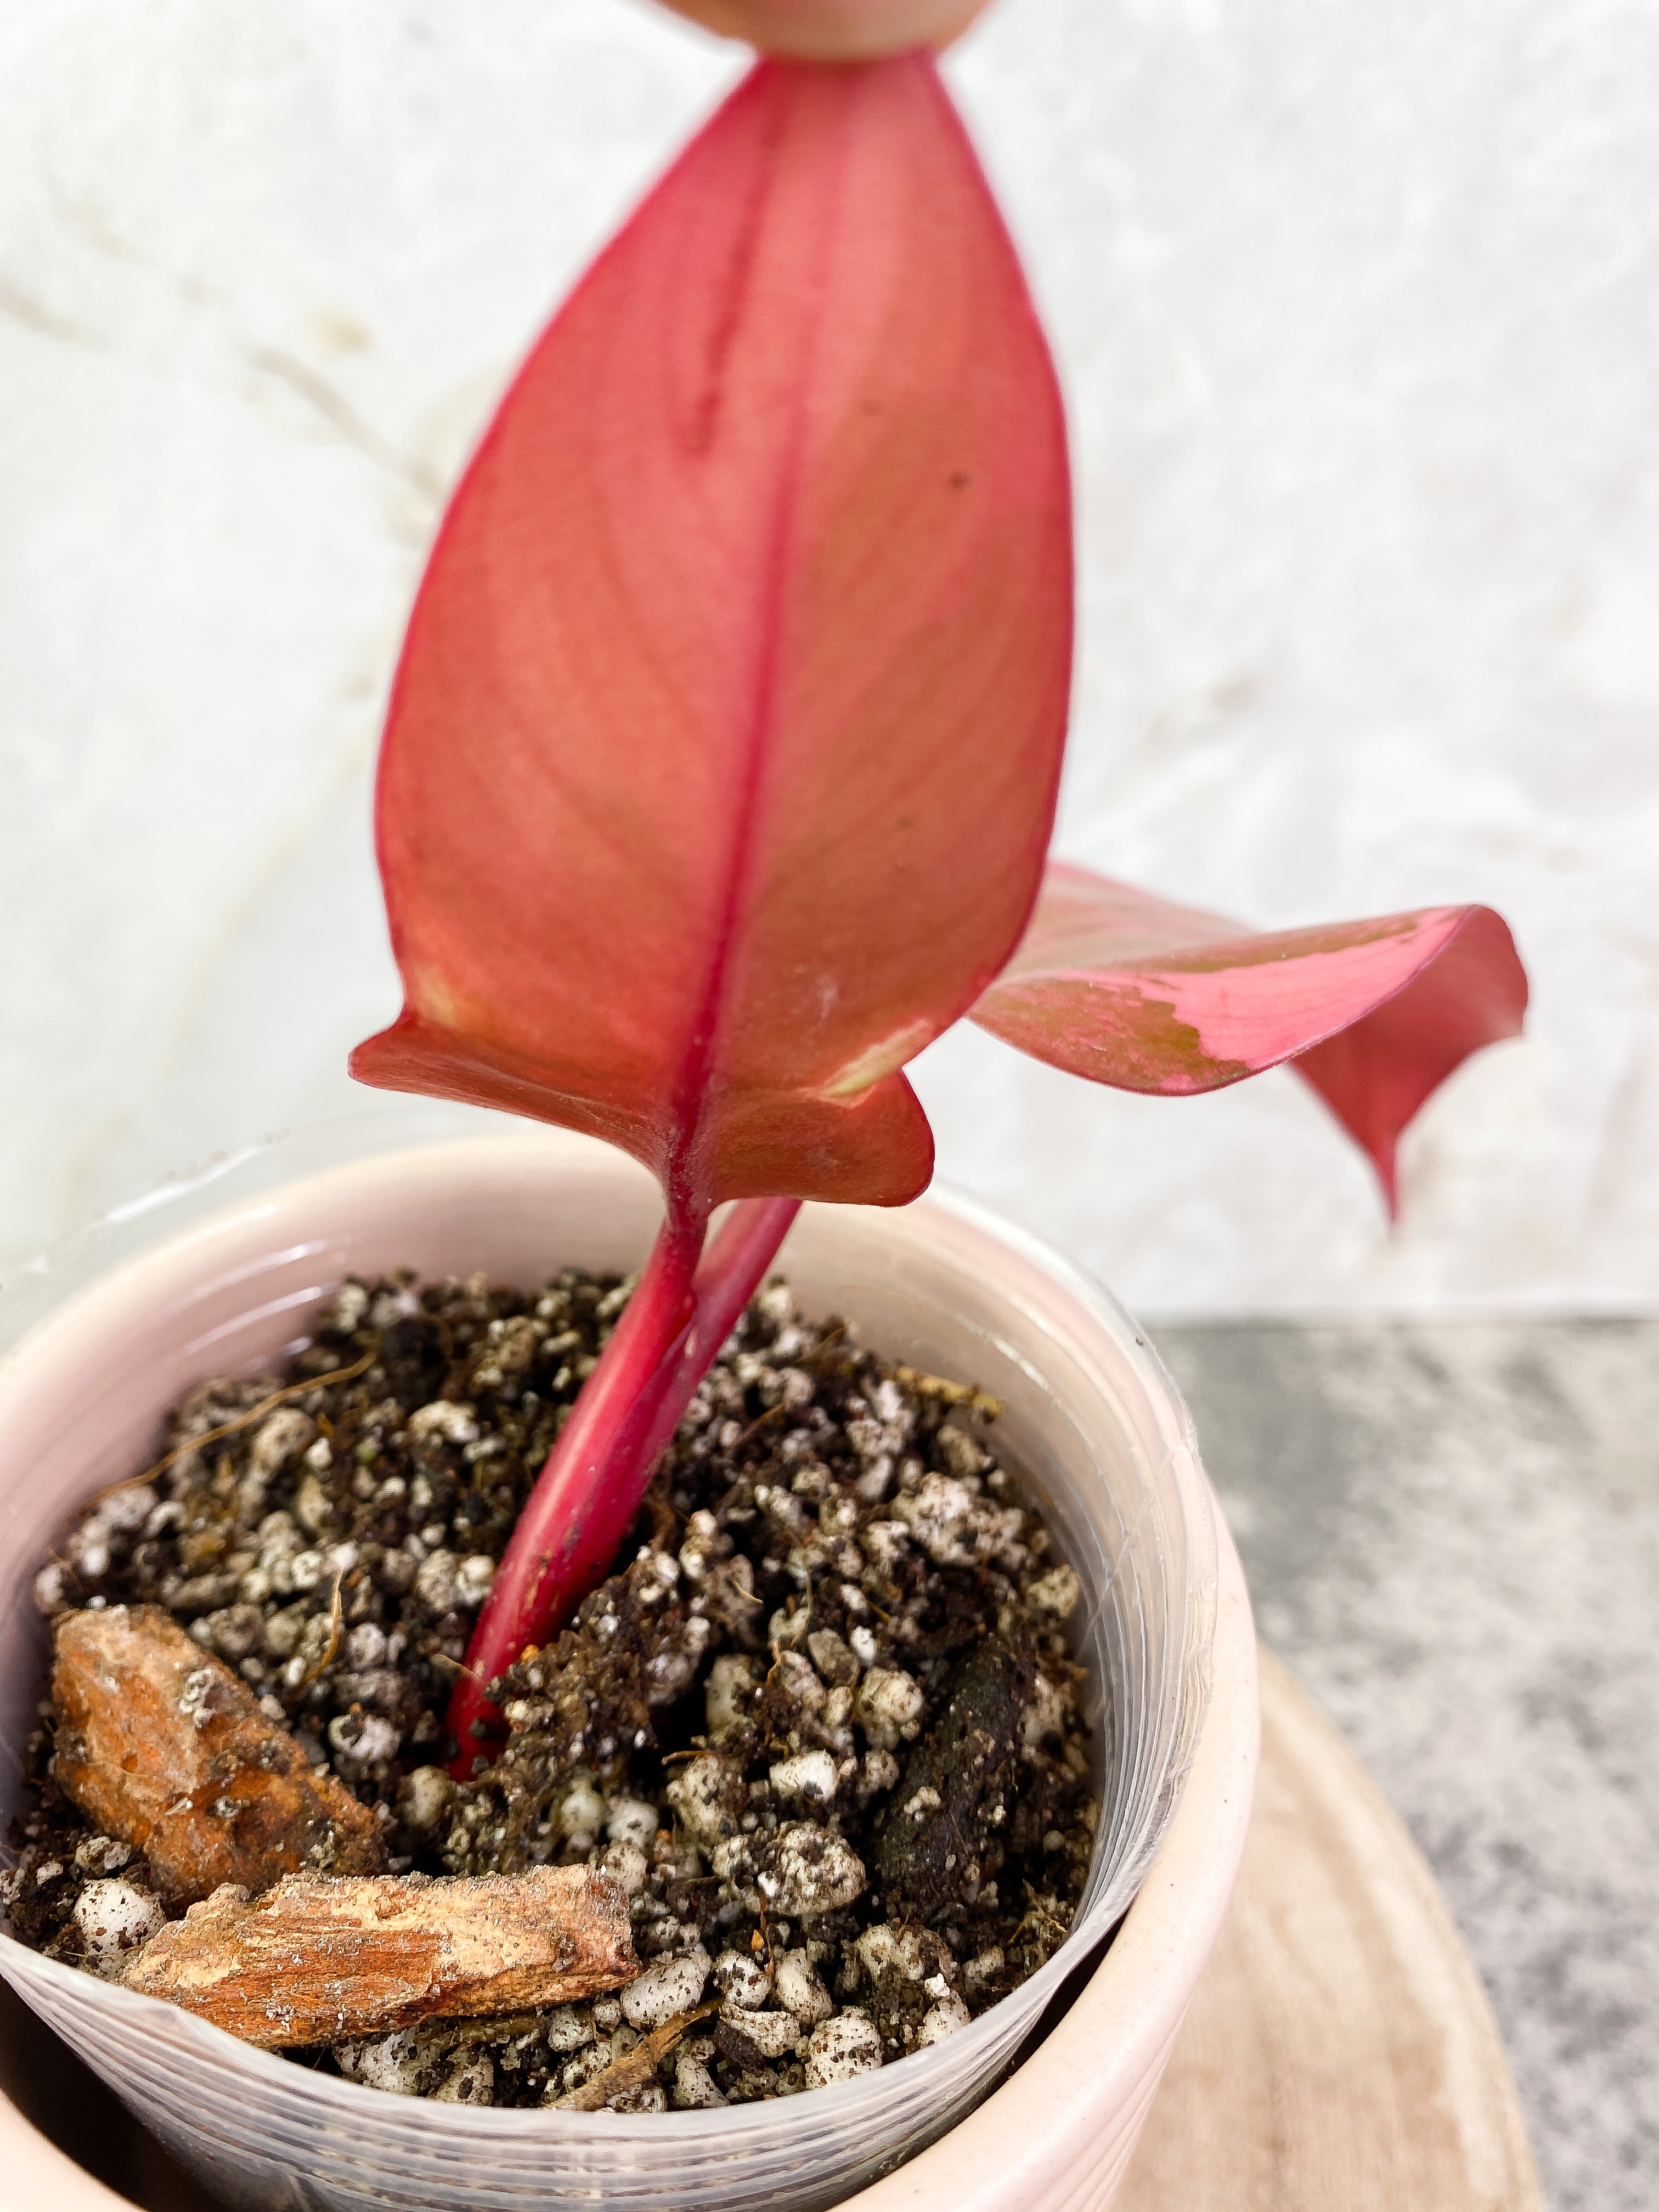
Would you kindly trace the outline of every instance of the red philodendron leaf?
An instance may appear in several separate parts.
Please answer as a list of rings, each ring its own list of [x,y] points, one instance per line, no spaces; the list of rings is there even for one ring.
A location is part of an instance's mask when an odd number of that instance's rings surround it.
[[[1036,1057],[1112,1087],[1170,1096],[1213,1091],[1282,1061],[1291,1061],[1372,1159],[1393,1211],[1396,1140],[1423,1102],[1473,1050],[1521,1030],[1528,985],[1507,925],[1484,906],[1436,908],[1361,921],[1261,934],[1206,911],[1183,907],[1069,864],[1051,863],[1031,925],[1009,965],[972,1010],[975,1022]]]
[[[526,1644],[550,1634],[608,1563],[664,1442],[804,1197],[900,1203],[927,1184],[933,1139],[901,1066],[969,1006],[1018,942],[1039,885],[1063,743],[1071,647],[1070,515],[1063,422],[1051,366],[1010,241],[931,61],[915,53],[856,68],[760,64],[589,272],[522,369],[450,506],[412,615],[380,756],[377,841],[405,1009],[351,1064],[363,1080],[504,1107],[607,1137],[648,1164],[665,1188],[668,1216],[648,1266],[512,1534],[451,1706],[461,1773],[495,1726],[484,1690]],[[709,1209],[727,1197],[746,1201],[700,1265]]]
[[[394,1026],[357,1048],[352,1072],[368,1082],[496,1105],[603,1135],[647,1163],[688,1220],[726,1198],[765,1194],[899,1203],[927,1182],[932,1136],[900,1066],[971,1004],[1018,940],[1038,885],[1059,771],[1070,674],[1070,520],[1063,422],[1049,360],[1011,243],[931,60],[916,53],[860,68],[760,63],[591,270],[536,346],[460,484],[438,538],[410,625],[381,752],[376,820],[382,876],[407,1003]]]

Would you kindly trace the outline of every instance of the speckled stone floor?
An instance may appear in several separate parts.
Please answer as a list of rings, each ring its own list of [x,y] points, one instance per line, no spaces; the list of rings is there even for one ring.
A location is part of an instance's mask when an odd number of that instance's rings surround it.
[[[1659,2201],[1659,1320],[1442,1324],[1152,1326],[1151,1332],[1188,1397],[1249,1577],[1261,1632],[1333,1716],[1407,1821],[1437,1874],[1486,1983],[1510,2050],[1552,2212],[1651,2212]]]

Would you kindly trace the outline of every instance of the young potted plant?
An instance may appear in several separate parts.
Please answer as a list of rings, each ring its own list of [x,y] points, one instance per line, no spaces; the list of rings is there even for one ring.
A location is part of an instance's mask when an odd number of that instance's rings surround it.
[[[672,2112],[627,2106],[650,2072],[638,2058],[611,2109],[480,2110],[311,2075],[209,2025],[186,1979],[92,1978],[5,1942],[6,1974],[214,2184],[254,2203],[624,2202],[827,2204],[958,2120],[1117,1920],[1160,1842],[1164,1886],[1093,1978],[1078,2020],[1115,2038],[1112,2062],[1080,2069],[1060,2035],[937,2151],[960,2195],[975,2163],[997,2178],[996,2203],[1036,2202],[1102,2139],[1097,2190],[1119,2172],[1231,1882],[1253,1757],[1248,1615],[1175,1398],[1132,1328],[1060,1264],[958,1208],[881,1217],[926,1189],[933,1146],[902,1065],[961,1016],[1091,1079],[1172,1095],[1208,1089],[1291,1060],[1372,1156],[1389,1195],[1399,1130],[1468,1051],[1518,1026],[1526,987],[1504,924],[1484,908],[1449,908],[1265,937],[1045,860],[1064,741],[1071,643],[1070,513],[1063,419],[1046,347],[991,196],[921,40],[963,18],[799,2],[760,63],[601,257],[531,354],[450,504],[410,620],[380,755],[377,835],[404,1011],[353,1058],[366,1082],[508,1111],[610,1142],[656,1178],[662,1212],[650,1249],[638,1175],[562,1140],[463,1143],[363,1158],[264,1191],[88,1289],[14,1352],[3,1382],[14,1554],[31,1566],[66,1506],[141,1468],[157,1415],[203,1371],[268,1363],[343,1278],[392,1266],[538,1279],[562,1261],[639,1274],[496,1553],[480,1553],[477,1621],[456,1671],[437,1791],[479,1788],[538,1713],[538,1659],[613,1565],[656,1468],[781,1249],[805,1313],[845,1313],[919,1393],[1002,1401],[1010,1448],[1066,1562],[1074,1654],[1105,1698],[1102,1836],[1067,1942],[971,2025],[939,1954],[941,2026],[896,2065],[820,2069],[810,2098]],[[938,1565],[957,1567],[988,1455],[957,1429],[947,1474],[896,1470],[877,1439],[863,1476]],[[319,1540],[307,1616],[325,1669],[350,1620],[343,1542],[328,1589],[324,1450],[308,1506],[298,1470],[272,1458]],[[804,1923],[817,1910],[694,1811],[689,1779],[676,1801],[716,1881]],[[766,1633],[774,1672],[806,1635],[825,1577],[799,1504],[751,1483],[741,1505],[797,1521],[805,1607],[779,1607]],[[824,1680],[873,1680],[854,1591],[815,1661]],[[39,1686],[17,1603],[6,1614],[13,1736]],[[385,1359],[376,1334],[356,1367],[305,1368],[287,1390],[324,1415],[321,1389]],[[370,1761],[362,1721],[329,1738],[349,1780]],[[446,1398],[421,1409],[459,1451],[471,1411]],[[1040,2173],[1021,2137],[1047,2121],[1060,2148]],[[908,1799],[919,1826],[942,1807],[932,1782]],[[819,1516],[856,1507],[825,1476]],[[766,1984],[782,1972],[758,1904]],[[1212,1729],[1199,1741],[1211,1668],[1220,1685]],[[95,1582],[84,1536],[68,1571]]]

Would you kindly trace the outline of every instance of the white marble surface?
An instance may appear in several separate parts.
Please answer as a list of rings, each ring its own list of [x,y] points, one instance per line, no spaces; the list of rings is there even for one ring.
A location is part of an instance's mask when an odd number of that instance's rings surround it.
[[[1084,651],[1061,838],[1071,854],[1267,924],[1470,896],[1504,908],[1537,983],[1532,1036],[1479,1061],[1429,1111],[1407,1149],[1404,1224],[1387,1236],[1364,1170],[1288,1076],[1173,1106],[1087,1091],[964,1031],[922,1065],[945,1171],[1050,1233],[1151,1310],[1648,1306],[1659,1292],[1659,27],[1645,0],[1004,0],[951,67],[1030,258],[1070,392],[1080,478]],[[366,780],[390,658],[440,498],[502,377],[582,260],[734,70],[731,52],[623,0],[12,0],[0,13],[0,1265],[172,1168],[349,1100],[343,1052],[396,1003],[368,852]]]

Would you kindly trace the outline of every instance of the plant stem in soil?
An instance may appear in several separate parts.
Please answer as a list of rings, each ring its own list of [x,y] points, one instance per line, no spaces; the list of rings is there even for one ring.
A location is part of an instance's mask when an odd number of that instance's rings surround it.
[[[450,1769],[459,1778],[470,1779],[483,1746],[501,1734],[501,1716],[485,1691],[526,1649],[556,1636],[584,1595],[604,1577],[645,1494],[653,1469],[695,1392],[767,1271],[799,1208],[796,1199],[756,1199],[737,1204],[705,1253],[706,1218],[671,1207],[638,1285],[586,1383],[513,1532],[475,1631],[451,1701],[447,1722],[457,1747]]]

